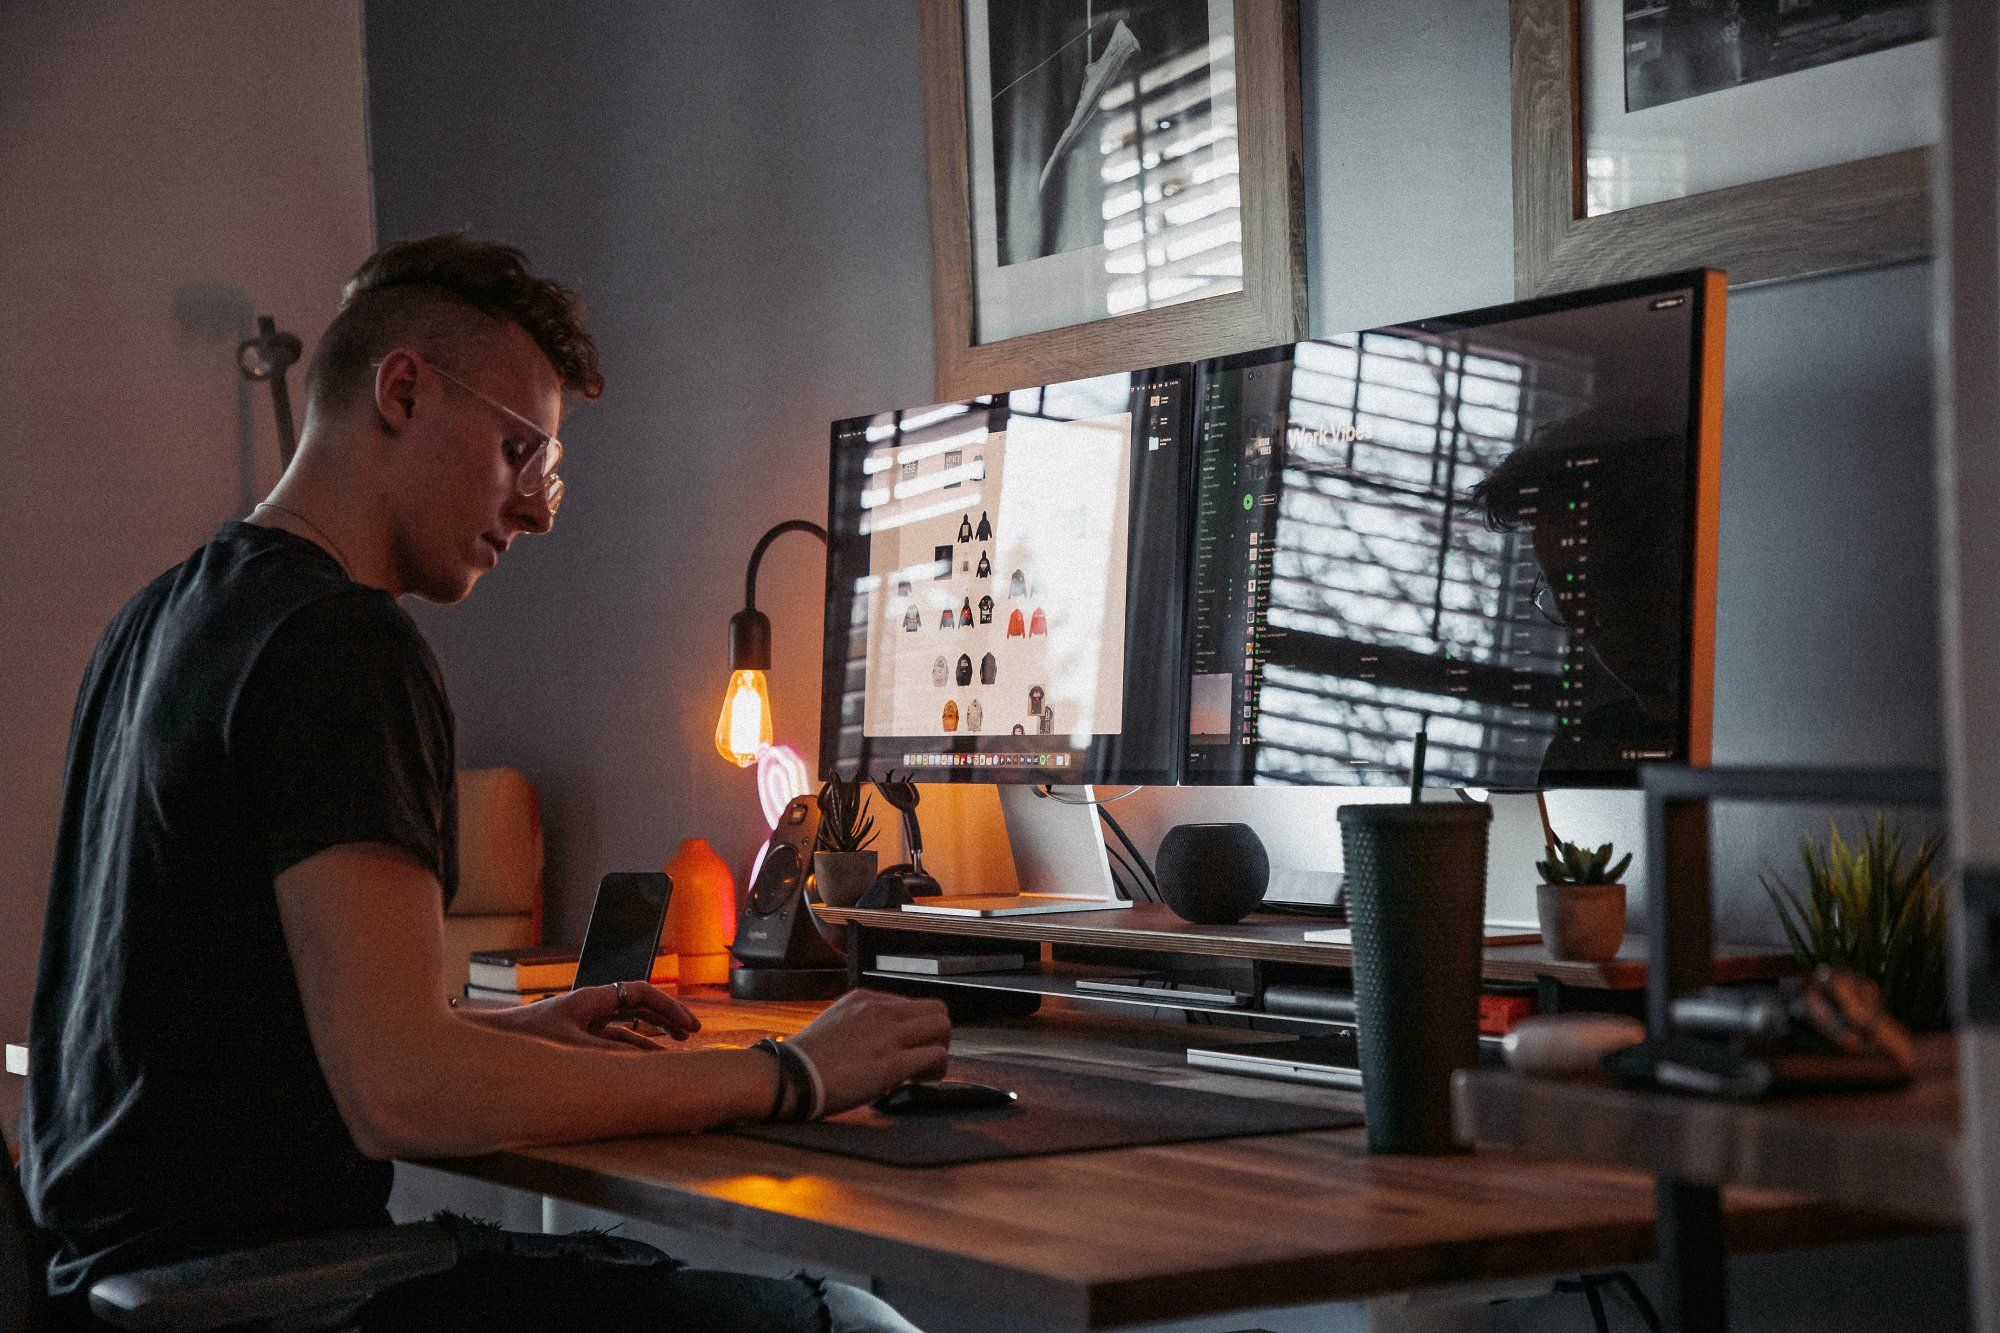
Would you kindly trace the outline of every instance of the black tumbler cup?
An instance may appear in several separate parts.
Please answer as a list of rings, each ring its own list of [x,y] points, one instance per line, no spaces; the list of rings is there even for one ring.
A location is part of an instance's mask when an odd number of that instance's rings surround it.
[[[1456,1150],[1450,1103],[1452,1073],[1477,1064],[1478,1008],[1490,805],[1461,802],[1345,805],[1339,809],[1353,950],[1367,1139],[1372,1152],[1438,1155]]]

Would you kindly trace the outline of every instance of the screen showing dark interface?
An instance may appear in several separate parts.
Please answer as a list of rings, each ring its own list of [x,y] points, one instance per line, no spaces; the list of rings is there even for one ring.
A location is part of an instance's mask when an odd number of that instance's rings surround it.
[[[1683,759],[1688,747],[1700,283],[1687,277],[1367,332],[1201,363],[1196,373],[1196,523],[1191,584],[1188,781],[1239,784],[1399,784],[1409,781],[1416,736],[1427,737],[1426,782],[1497,788],[1630,785],[1639,762]]]
[[[607,874],[601,882],[591,914],[577,972],[576,986],[601,985],[619,981],[644,981],[651,977],[672,889],[671,877],[657,871]]]
[[[826,632],[820,756],[822,770],[934,782],[1173,782],[1184,745],[1181,620],[1185,599],[1187,490],[1193,461],[1187,438],[1187,366],[1071,382],[837,422],[833,425]]]

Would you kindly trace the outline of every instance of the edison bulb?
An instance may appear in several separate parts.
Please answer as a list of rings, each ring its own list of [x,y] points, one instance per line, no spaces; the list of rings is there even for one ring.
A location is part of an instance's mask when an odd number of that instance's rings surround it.
[[[771,742],[773,731],[772,720],[764,671],[744,669],[732,673],[719,716],[715,735],[716,747],[723,758],[740,767],[748,767],[755,762],[759,748]]]

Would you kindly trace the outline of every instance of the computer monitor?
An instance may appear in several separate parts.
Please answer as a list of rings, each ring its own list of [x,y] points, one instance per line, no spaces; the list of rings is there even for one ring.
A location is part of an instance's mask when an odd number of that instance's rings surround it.
[[[1416,737],[1425,735],[1427,782],[1503,789],[1631,786],[1642,762],[1707,763],[1709,750],[1725,280],[1718,272],[1696,271],[1202,362],[1196,372],[1197,513],[1190,592],[1187,782],[1232,784],[1403,784],[1410,780]]]
[[[1188,445],[1187,364],[837,421],[833,425],[820,768],[827,773],[930,782],[1172,784],[1185,740],[1182,631],[1192,453]]]

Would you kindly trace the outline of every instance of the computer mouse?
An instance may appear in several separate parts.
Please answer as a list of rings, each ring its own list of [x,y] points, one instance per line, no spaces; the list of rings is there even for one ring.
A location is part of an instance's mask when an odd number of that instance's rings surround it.
[[[1016,1093],[994,1086],[958,1080],[911,1081],[894,1089],[872,1102],[873,1109],[891,1115],[936,1115],[1002,1108],[1016,1101]]]

